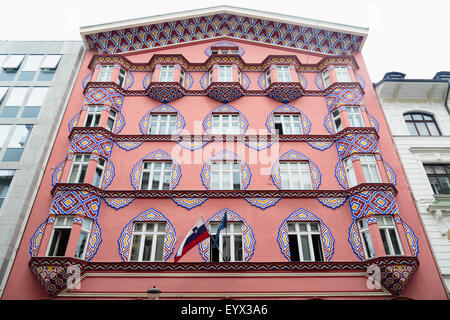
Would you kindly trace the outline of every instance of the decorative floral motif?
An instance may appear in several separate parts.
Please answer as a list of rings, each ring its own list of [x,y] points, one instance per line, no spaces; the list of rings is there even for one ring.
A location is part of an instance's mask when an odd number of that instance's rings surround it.
[[[318,201],[325,206],[335,209],[345,204],[346,198],[317,198]]]
[[[63,169],[65,162],[65,160],[59,164],[56,168],[52,175],[52,186],[53,186],[60,181],[62,174]]]
[[[134,198],[105,198],[103,199],[107,205],[117,210],[121,209],[121,208],[125,207],[134,201]]]

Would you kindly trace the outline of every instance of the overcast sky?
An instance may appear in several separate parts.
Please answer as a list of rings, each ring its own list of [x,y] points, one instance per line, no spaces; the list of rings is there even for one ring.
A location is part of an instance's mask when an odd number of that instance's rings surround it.
[[[395,71],[406,73],[406,79],[431,78],[439,71],[450,71],[450,51],[449,26],[450,0],[373,0],[366,1],[358,0],[313,0],[309,1],[297,0],[251,0],[241,1],[231,0],[225,1],[207,0],[166,0],[162,1],[148,0],[80,0],[76,1],[62,0],[4,0],[2,4],[2,15],[0,19],[0,40],[81,40],[79,33],[80,26],[94,25],[104,23],[222,5],[227,5],[272,12],[369,28],[369,34],[363,49],[363,54],[373,83],[378,82],[386,72]]]

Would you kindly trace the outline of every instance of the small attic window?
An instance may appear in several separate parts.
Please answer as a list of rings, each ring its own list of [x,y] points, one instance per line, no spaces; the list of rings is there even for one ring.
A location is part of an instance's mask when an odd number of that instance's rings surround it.
[[[239,51],[238,47],[212,47],[211,50],[211,54],[214,55],[225,55],[227,54],[234,55],[239,53]]]

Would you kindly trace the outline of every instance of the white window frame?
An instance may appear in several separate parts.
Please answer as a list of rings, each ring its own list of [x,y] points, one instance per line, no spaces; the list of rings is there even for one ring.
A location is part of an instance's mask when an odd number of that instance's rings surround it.
[[[380,183],[382,182],[376,159],[375,159],[374,155],[370,154],[360,154],[359,157],[366,183]]]
[[[133,223],[133,230],[129,254],[129,261],[150,262],[163,261],[164,257],[164,246],[165,236],[166,222],[161,221],[147,222],[142,221],[137,221]],[[150,256],[148,260],[144,260],[145,241],[147,237],[151,237],[151,247]],[[136,260],[132,260],[132,255],[135,244],[135,240],[136,236],[140,236],[138,245],[139,249]],[[162,243],[160,243],[161,252],[157,253],[157,249],[159,241],[161,241],[162,236]],[[157,259],[157,254],[160,255],[161,259]],[[138,226],[140,226],[141,230],[136,230]],[[160,239],[158,242],[158,238]]]
[[[374,250],[372,241],[367,222],[367,218],[363,218],[358,220],[357,221],[357,225],[360,235],[361,241],[366,259],[374,258],[375,256],[375,250]],[[366,247],[369,246],[369,248]]]
[[[68,177],[68,183],[84,183],[84,179],[86,178],[86,174],[88,169],[90,159],[90,155],[88,154],[75,154],[73,158],[72,166]],[[71,178],[73,173],[74,173],[74,170],[77,170],[74,181],[71,182]],[[83,168],[85,168],[84,174],[83,181],[80,181],[81,173],[83,172]],[[77,169],[75,169],[75,166],[77,166]]]
[[[324,70],[321,74],[323,81],[323,83],[325,88],[329,87],[331,85],[331,81],[330,76],[328,70]]]
[[[127,72],[125,69],[121,68],[119,70],[118,80],[117,78],[117,84],[121,87],[123,87],[126,78]]]
[[[147,134],[152,135],[167,135],[174,134],[176,129],[176,125],[178,117],[179,116],[175,113],[161,114],[155,113],[150,115],[149,123],[148,132]],[[152,128],[154,128],[154,132],[151,132]],[[153,125],[156,124],[156,126]]]
[[[100,188],[103,178],[106,164],[107,160],[106,160],[101,157],[99,157],[98,160],[95,173],[93,182],[93,186]],[[100,175],[96,174],[98,169],[101,173]]]
[[[403,251],[401,243],[396,226],[395,220],[392,216],[386,215],[385,216],[377,215],[376,218],[381,238],[383,240],[383,234],[386,241],[387,249],[384,242],[382,241],[384,249],[387,256],[399,256],[403,255]],[[399,252],[395,253],[394,245],[394,241],[396,242],[399,250]],[[393,239],[390,231],[394,230]]]
[[[182,68],[180,71],[180,80],[179,82],[182,87],[185,87],[185,72]]]
[[[352,81],[347,67],[345,66],[334,66],[337,82],[350,82]]]
[[[274,114],[274,124],[280,123],[282,127],[283,135],[299,135],[303,134],[303,131],[301,118],[299,114]],[[294,132],[297,127],[299,132]]]
[[[172,169],[172,161],[144,161],[142,167],[142,171],[140,185],[140,190],[169,190],[170,188],[170,180]],[[143,187],[144,175],[148,175],[148,187],[145,189]],[[159,177],[159,183],[157,188],[153,188],[153,183],[154,177]],[[164,188],[164,178],[168,179],[168,184],[167,188]],[[159,168],[156,168],[158,163],[160,164]]]
[[[161,65],[159,78],[159,82],[173,82],[174,72],[174,65]]]
[[[116,119],[117,115],[117,112],[115,110],[111,109],[108,115],[108,118],[106,124],[106,129],[112,132],[114,129]]]
[[[343,128],[342,122],[338,108],[331,113],[331,115],[336,131],[337,132],[341,131]],[[339,125],[338,123],[339,120]]]
[[[241,179],[241,165],[240,161],[225,161],[220,160],[216,161],[211,161],[211,189],[216,190],[242,190]],[[239,189],[234,189],[235,179],[238,179]],[[226,175],[228,178],[228,186],[225,185],[226,183],[225,179]]]
[[[288,231],[288,235],[293,235],[297,236],[297,247],[299,254],[299,261],[304,262],[315,262],[315,254],[313,242],[312,237],[314,235],[318,235],[320,240],[320,246],[321,252],[317,253],[322,257],[322,260],[316,260],[319,261],[324,261],[324,254],[322,242],[322,238],[320,229],[321,227],[319,221],[310,221],[306,222],[300,221],[288,221],[287,224]],[[307,237],[308,245],[310,260],[305,259],[302,244],[302,237]],[[317,227],[313,231],[313,226]],[[304,225],[307,228],[303,228]],[[288,244],[291,246],[291,243]]]
[[[84,126],[87,127],[98,127],[100,122],[101,117],[103,110],[103,105],[90,105],[87,112]]]
[[[268,87],[272,84],[270,72],[270,67],[266,72],[265,77],[266,75],[266,86]]]
[[[280,161],[280,175],[282,183],[282,189],[287,190],[307,190],[312,189],[312,183],[309,165],[309,161]],[[299,188],[294,188],[295,175],[299,184]]]
[[[212,251],[218,227],[220,224],[220,222],[210,222],[210,262],[236,262],[243,261],[243,228],[244,226],[242,222],[231,222],[227,221],[227,227],[221,230],[219,235],[217,247],[219,248],[219,261],[213,261],[213,256]],[[236,242],[239,242],[239,238],[241,245],[241,253],[240,251],[241,259],[237,261],[236,252]],[[229,245],[229,258],[227,253],[225,247],[228,243]]]
[[[114,69],[114,65],[101,65],[99,73],[97,78],[97,82],[110,82],[112,77],[112,74]]]
[[[239,114],[212,114],[211,126],[212,130],[212,134],[241,134],[240,125],[240,118]]]
[[[361,110],[359,106],[347,106],[345,107],[348,119],[351,127],[364,127],[364,122],[362,117]]]
[[[344,165],[344,169],[346,173],[347,180],[350,188],[357,185],[358,183],[357,179],[353,165],[353,161],[352,161],[351,157],[344,159],[343,163]]]
[[[276,66],[277,74],[277,82],[292,82],[291,74],[289,65],[278,65]]]
[[[233,71],[233,66],[231,65],[218,65],[218,82],[233,82],[233,74],[232,69]]]
[[[87,250],[86,251],[89,242],[89,238],[91,233],[92,224],[92,220],[88,218],[84,217],[83,218],[83,222],[81,228],[80,234],[77,245],[74,257],[80,259],[84,260]],[[80,255],[80,250],[82,250]],[[83,241],[85,241],[84,243],[83,245]]]
[[[72,229],[73,222],[74,216],[72,215],[59,215],[55,217],[55,221],[53,225],[52,232],[48,246],[46,251],[46,255],[47,257],[51,256],[52,257],[57,256],[53,253],[55,253],[59,247],[61,239],[59,235],[53,250],[52,256],[51,254],[50,256],[50,252],[54,239],[55,235],[59,229]],[[70,234],[69,236],[67,244],[70,241]],[[67,251],[67,246],[66,244],[66,249]]]

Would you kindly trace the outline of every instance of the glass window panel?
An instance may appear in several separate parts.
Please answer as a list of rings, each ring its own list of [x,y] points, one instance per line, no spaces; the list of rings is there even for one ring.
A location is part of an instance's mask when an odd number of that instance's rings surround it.
[[[298,224],[299,228],[299,231],[304,232],[308,231],[307,230],[307,225],[304,223],[300,223]]]
[[[314,260],[317,261],[323,261],[322,245],[320,235],[316,234],[317,235],[311,235],[314,253]]]
[[[298,246],[298,240],[297,235],[288,235],[289,241],[290,253],[290,257],[291,261],[300,261],[300,258]]]
[[[89,234],[86,232],[81,232],[80,235],[76,250],[75,257],[76,258],[82,259],[84,254],[85,249],[88,237]]]
[[[389,229],[389,233],[391,240],[392,245],[394,252],[395,255],[400,255],[401,253],[401,251],[398,240],[395,230],[395,229],[390,228],[392,229]]]
[[[433,165],[434,173],[437,174],[445,174],[446,172],[444,167],[439,165],[435,165],[434,167]]]
[[[134,235],[133,238],[132,246],[131,250],[130,259],[132,261],[137,261],[139,258],[139,251],[140,247],[141,235]]]
[[[0,87],[0,103],[1,103],[6,95],[7,91],[8,91],[8,87]]]
[[[435,136],[439,136],[440,134],[436,124],[433,122],[428,122],[427,125],[429,129],[429,130],[431,133],[431,135]]]
[[[153,235],[148,235],[150,236],[145,236],[143,252],[142,259],[142,261],[151,261],[151,254],[153,242]]]
[[[430,135],[426,126],[425,123],[421,122],[417,122],[415,123],[419,133],[419,135],[423,136],[427,136]]]
[[[441,187],[440,193],[446,194],[450,194],[450,178],[448,177],[438,177],[439,183]]]
[[[7,162],[13,162],[20,161],[21,157],[23,153],[23,149],[21,148],[7,148],[5,152],[2,161]]]
[[[234,261],[242,261],[242,236],[235,236],[234,239]]]
[[[165,236],[163,235],[158,235],[157,238],[156,242],[155,261],[161,261],[163,260],[164,246],[164,240]]]
[[[317,223],[310,223],[311,232],[312,231],[319,231],[319,227]]]
[[[22,118],[37,118],[40,111],[41,106],[26,106],[23,111],[21,115]]]
[[[40,71],[37,81],[52,81],[55,74],[55,71],[43,70]]]
[[[34,77],[36,73],[36,71],[22,71],[18,79],[16,80],[21,81],[33,81]]]
[[[389,247],[388,242],[387,236],[386,234],[387,230],[385,229],[380,229],[380,232],[384,248],[387,255],[392,255],[392,254]]]
[[[419,135],[419,134],[414,124],[415,123],[410,122],[406,122],[407,127],[410,134],[413,135]]]
[[[26,104],[28,106],[41,106],[43,103],[47,94],[49,88],[47,87],[34,87],[31,92]]]
[[[362,236],[363,240],[367,253],[368,257],[366,258],[370,258],[375,256],[373,247],[369,232],[365,231],[367,232],[362,232]]]
[[[413,120],[423,120],[423,118],[422,114],[413,114],[412,117]]]
[[[2,111],[0,115],[1,118],[14,118],[16,117],[20,107],[18,106],[5,106]]]
[[[309,244],[308,237],[306,236],[301,236],[301,244],[303,256],[303,261],[311,261],[311,257]]]

